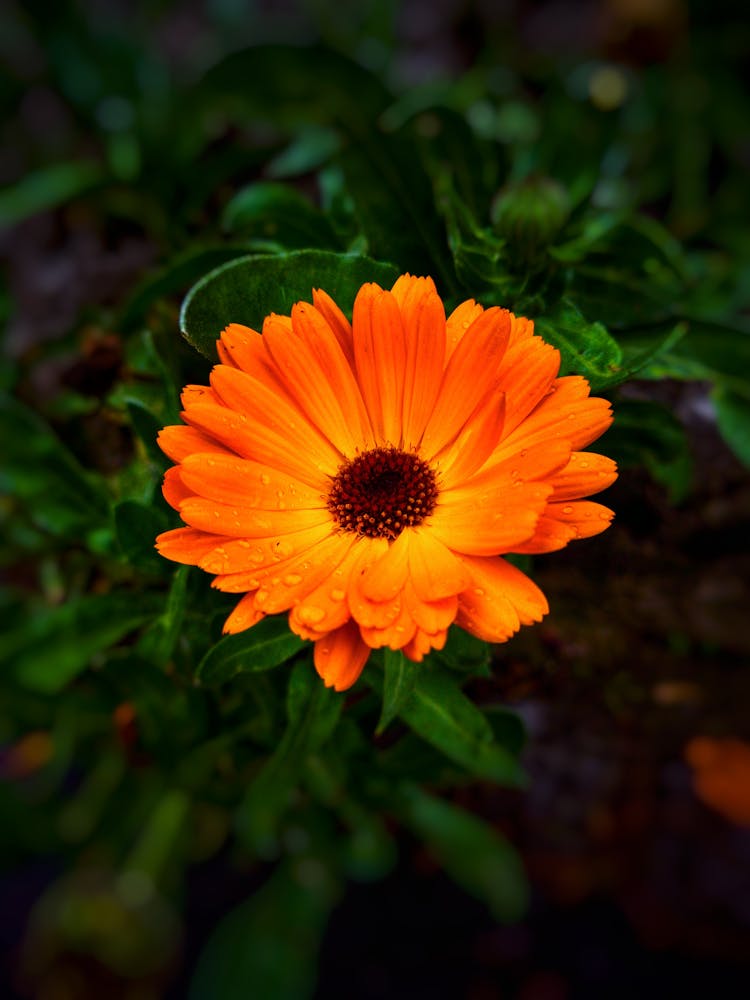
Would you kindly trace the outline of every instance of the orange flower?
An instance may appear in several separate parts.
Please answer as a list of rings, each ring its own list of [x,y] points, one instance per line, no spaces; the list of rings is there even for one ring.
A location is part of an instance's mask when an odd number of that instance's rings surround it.
[[[447,318],[432,279],[403,275],[389,292],[369,283],[358,291],[351,325],[327,293],[313,291],[313,304],[298,302],[288,316],[270,315],[261,334],[235,323],[225,328],[217,345],[221,362],[211,372],[210,387],[188,386],[182,396],[186,426],[165,427],[158,438],[162,448],[177,464],[165,474],[164,495],[188,526],[160,534],[156,546],[165,557],[215,573],[215,588],[244,595],[225,623],[225,633],[247,630],[267,614],[289,612],[290,629],[315,643],[314,663],[327,685],[343,691],[356,681],[373,647],[400,649],[414,662],[443,645],[452,622],[484,640],[504,642],[523,624],[539,621],[549,608],[543,593],[501,553],[546,553],[605,530],[613,515],[607,507],[580,499],[613,483],[617,471],[611,459],[579,451],[608,428],[612,416],[607,401],[589,396],[588,382],[578,375],[558,378],[559,352],[533,334],[533,322],[499,308],[486,309],[468,299]]]

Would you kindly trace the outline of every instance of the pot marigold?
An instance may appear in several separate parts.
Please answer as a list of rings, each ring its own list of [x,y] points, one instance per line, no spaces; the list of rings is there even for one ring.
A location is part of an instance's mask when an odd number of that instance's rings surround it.
[[[588,381],[578,376],[558,377],[560,353],[534,334],[531,320],[467,300],[447,317],[432,280],[406,274],[388,291],[367,283],[357,294],[351,324],[325,291],[313,291],[313,303],[297,302],[289,316],[267,316],[261,334],[243,325],[229,324],[217,344],[220,361],[210,375],[210,387],[188,385],[182,394],[184,425],[163,428],[158,443],[175,464],[165,475],[163,493],[188,526],[160,534],[156,545],[163,556],[213,573],[217,589],[244,595],[224,624],[227,634],[250,628],[266,615],[288,611],[291,630],[314,643],[314,665],[327,685],[343,691],[355,682],[373,648],[401,649],[413,662],[443,645],[452,622],[484,640],[502,642],[549,611],[539,587],[500,555],[548,552],[605,530],[614,515],[606,506],[580,499],[607,487],[616,479],[616,465],[606,457],[581,451],[608,427],[612,418],[608,401],[590,397]]]

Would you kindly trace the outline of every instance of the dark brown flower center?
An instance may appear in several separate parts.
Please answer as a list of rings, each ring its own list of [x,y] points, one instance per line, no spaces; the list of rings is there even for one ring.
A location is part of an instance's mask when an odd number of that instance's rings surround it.
[[[333,481],[328,498],[328,507],[340,528],[361,535],[394,539],[407,527],[419,525],[434,510],[438,494],[435,474],[427,464],[413,453],[405,452],[393,447],[380,447],[364,453],[342,466]]]

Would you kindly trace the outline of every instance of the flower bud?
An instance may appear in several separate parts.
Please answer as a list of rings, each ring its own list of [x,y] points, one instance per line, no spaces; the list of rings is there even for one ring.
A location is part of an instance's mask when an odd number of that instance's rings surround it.
[[[525,264],[538,258],[540,254],[552,241],[567,220],[570,210],[570,203],[567,191],[558,181],[547,177],[531,176],[519,182],[506,185],[496,195],[491,208],[491,217],[495,230],[507,240],[510,253]]]

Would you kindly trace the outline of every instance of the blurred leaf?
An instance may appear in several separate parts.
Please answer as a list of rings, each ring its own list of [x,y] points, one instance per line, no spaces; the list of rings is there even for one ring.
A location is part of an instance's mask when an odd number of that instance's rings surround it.
[[[423,666],[415,670],[416,681],[412,696],[400,709],[401,718],[423,739],[474,775],[503,784],[517,786],[523,784],[524,776],[517,759],[503,747],[494,742],[492,728],[482,713],[449,676]],[[374,687],[380,688],[380,679],[374,671],[366,675]]]
[[[289,629],[286,615],[266,616],[251,628],[236,634],[225,636],[208,651],[201,661],[196,672],[196,678],[204,684],[213,685],[221,684],[241,672],[258,672],[272,669],[284,663],[303,648],[304,642]]]
[[[330,737],[338,721],[343,704],[341,695],[325,687],[309,663],[300,663],[294,667],[290,676],[287,699],[288,727],[276,750],[250,785],[237,810],[236,821],[239,836],[245,844],[261,857],[273,857],[278,851],[279,825],[291,802],[291,796],[301,780],[307,758]]]
[[[278,183],[260,182],[251,185],[238,192],[226,206],[222,220],[223,227],[230,233],[267,238],[288,249],[308,248],[339,249],[340,243],[325,215],[294,188]]]
[[[741,396],[719,386],[712,394],[712,398],[716,411],[718,427],[724,439],[740,461],[746,466],[750,466],[750,398]]]
[[[573,303],[564,299],[550,314],[536,319],[535,324],[537,332],[547,341],[559,349],[561,354],[561,374],[577,374],[585,376],[594,392],[617,380],[622,360],[622,350],[601,323],[587,321]]]
[[[693,463],[684,429],[680,423],[665,407],[651,401],[621,400],[616,406],[614,423],[606,435],[606,452],[622,466],[645,467],[655,480],[667,488],[671,502],[680,502],[688,494],[693,474]]]
[[[382,708],[381,715],[376,730],[376,734],[380,735],[400,712],[402,707],[408,702],[413,692],[416,679],[417,668],[406,658],[401,650],[393,650],[386,648],[383,653],[384,673]]]
[[[491,727],[495,740],[514,754],[519,754],[526,743],[526,729],[520,716],[514,711],[502,705],[491,704],[483,706],[483,711]]]
[[[150,593],[128,594],[112,593],[70,599],[66,604],[53,608],[37,608],[29,619],[21,621],[0,639],[0,654],[20,683],[30,689],[51,694],[59,691],[76,676],[85,669],[94,655],[112,646],[129,633],[158,615],[163,606],[163,596]]]
[[[138,437],[143,444],[148,457],[160,470],[164,470],[169,464],[169,460],[160,449],[156,442],[157,436],[163,425],[161,421],[156,418],[151,411],[142,401],[135,399],[128,399],[126,404],[131,423]]]
[[[339,894],[339,888],[327,869],[317,859],[281,864],[254,895],[222,919],[199,956],[196,970],[188,992],[189,1000],[305,1000],[313,995],[316,983],[318,954],[330,911]]]
[[[526,912],[529,896],[527,883],[521,862],[516,852],[506,839],[489,825],[454,805],[426,794],[414,785],[408,787],[400,802],[399,815],[403,823],[426,844],[453,879],[471,894],[485,903],[495,919],[503,923],[511,923],[520,920]]]
[[[375,261],[367,257],[332,253],[324,251],[300,251],[274,256],[249,256],[225,265],[208,274],[192,288],[183,304],[181,315],[181,330],[191,344],[212,360],[216,358],[215,343],[221,332],[230,323],[240,323],[261,330],[264,318],[272,312],[288,315],[293,304],[300,300],[311,301],[312,288],[323,288],[344,311],[350,313],[356,295],[362,284],[371,280],[389,288],[399,275],[391,264]]]
[[[407,129],[398,133],[368,132],[363,129],[354,142],[342,152],[338,160],[344,172],[347,189],[354,203],[355,215],[367,240],[368,252],[375,257],[394,261],[402,271],[431,275],[443,294],[451,294],[457,289],[444,226],[436,211],[432,181],[422,165],[418,146]]]
[[[25,509],[32,521],[51,533],[86,539],[90,532],[104,525],[107,521],[109,503],[102,484],[84,470],[43,419],[12,397],[0,394],[0,452],[3,456],[0,468],[0,491],[12,494],[24,502]]]
[[[447,641],[442,650],[433,650],[432,656],[436,662],[458,672],[485,677],[490,676],[490,667],[491,657],[488,643],[473,636],[459,627],[451,627],[448,632]]]
[[[198,86],[199,99],[213,106],[219,97],[231,108],[278,125],[336,124],[355,131],[375,120],[390,102],[390,95],[377,78],[357,63],[324,46],[258,45],[234,52],[209,70]]]
[[[0,190],[0,227],[13,225],[35,214],[55,208],[90,190],[101,182],[104,175],[100,166],[89,162],[75,161],[41,168],[26,175],[14,185]]]
[[[162,666],[166,665],[172,655],[181,632],[187,600],[187,587],[189,568],[181,565],[174,573],[165,608],[163,612],[149,627],[142,636],[138,644],[138,652],[146,658]]]
[[[706,321],[688,319],[689,328],[684,337],[664,356],[658,358],[652,368],[652,373],[660,377],[671,377],[719,381],[724,387],[741,396],[750,398],[750,332],[744,330]]]
[[[118,543],[123,553],[131,564],[138,568],[153,572],[164,572],[170,567],[155,549],[154,544],[157,535],[168,529],[169,523],[167,516],[160,508],[130,500],[125,500],[115,506],[114,513],[115,529]]]
[[[328,162],[338,151],[341,145],[340,137],[334,129],[328,127],[309,125],[300,128],[288,146],[270,160],[265,171],[268,176],[275,179],[281,179],[300,176],[318,169]]]
[[[230,261],[247,254],[247,247],[243,245],[223,245],[208,247],[193,247],[178,255],[167,265],[154,274],[148,275],[136,288],[127,301],[120,316],[119,327],[124,332],[129,332],[143,322],[150,307],[158,300],[165,297],[184,293],[197,280],[208,272]]]

